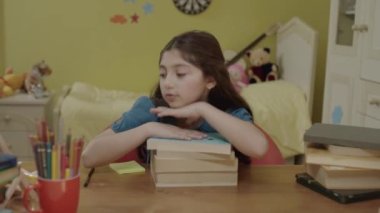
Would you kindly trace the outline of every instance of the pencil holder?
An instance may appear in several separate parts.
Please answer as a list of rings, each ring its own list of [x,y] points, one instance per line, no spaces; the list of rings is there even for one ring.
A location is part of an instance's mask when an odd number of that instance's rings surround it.
[[[77,212],[78,205],[79,201],[80,189],[80,176],[79,175],[70,178],[60,179],[47,179],[39,177],[37,183],[30,185],[25,189],[23,197],[23,204],[28,212],[37,213],[73,213]],[[40,209],[36,210],[32,209],[30,203],[31,198],[30,193],[33,189],[38,195]]]

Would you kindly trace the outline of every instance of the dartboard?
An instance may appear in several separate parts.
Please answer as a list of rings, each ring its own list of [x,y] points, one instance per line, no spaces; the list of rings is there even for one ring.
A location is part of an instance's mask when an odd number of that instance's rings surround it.
[[[211,2],[211,0],[173,0],[173,2],[177,9],[186,14],[193,15],[195,15],[200,13],[206,10],[209,6]]]

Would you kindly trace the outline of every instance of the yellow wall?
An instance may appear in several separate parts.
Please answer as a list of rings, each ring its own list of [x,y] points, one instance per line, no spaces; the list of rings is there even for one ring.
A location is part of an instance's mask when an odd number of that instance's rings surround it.
[[[5,44],[4,53],[0,53],[0,63],[2,56],[5,66],[13,66],[16,72],[24,72],[30,69],[33,64],[43,59],[53,68],[53,75],[46,80],[48,87],[57,90],[63,85],[72,83],[76,81],[84,81],[101,87],[113,89],[123,89],[135,91],[149,91],[158,78],[157,70],[158,54],[160,50],[168,40],[178,33],[188,30],[195,29],[206,30],[214,34],[219,40],[223,48],[239,51],[252,41],[271,25],[276,22],[285,22],[294,16],[298,16],[320,32],[313,121],[320,121],[321,114],[325,61],[329,6],[329,0],[288,0],[284,1],[274,0],[214,0],[206,12],[196,16],[184,15],[175,8],[171,0],[162,1],[144,0],[80,0],[51,1],[47,0],[2,0],[4,17],[3,33],[5,37]],[[140,15],[139,23],[114,24],[109,20],[114,14],[121,14],[127,16],[127,20],[134,13]],[[270,37],[259,45],[274,48],[274,38]],[[144,14],[143,5],[148,2],[153,5],[153,13]]]
[[[4,68],[4,31],[3,22],[4,18],[3,13],[3,1],[0,1],[0,75],[2,75]]]

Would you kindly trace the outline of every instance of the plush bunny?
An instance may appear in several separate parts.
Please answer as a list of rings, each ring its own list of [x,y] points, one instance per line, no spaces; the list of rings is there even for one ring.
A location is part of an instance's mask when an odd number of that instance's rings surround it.
[[[229,73],[231,81],[236,91],[240,93],[241,90],[248,85],[248,77],[246,74],[246,64],[244,60],[242,58],[235,63],[227,67],[227,69]],[[237,54],[233,51],[227,50],[225,51],[224,52],[224,57],[228,60],[235,56]]]
[[[35,94],[36,96],[36,93],[41,93],[47,90],[44,84],[43,79],[46,75],[47,76],[51,75],[52,71],[45,61],[41,61],[35,65],[31,69],[26,76],[24,85],[26,92]]]

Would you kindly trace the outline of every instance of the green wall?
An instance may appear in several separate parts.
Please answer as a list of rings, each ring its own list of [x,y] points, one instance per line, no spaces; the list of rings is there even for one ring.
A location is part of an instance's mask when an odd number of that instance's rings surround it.
[[[4,60],[4,64],[13,66],[16,72],[24,72],[29,70],[33,64],[43,59],[53,68],[53,75],[46,80],[47,86],[52,89],[57,90],[63,85],[72,83],[76,81],[84,81],[101,87],[113,89],[122,89],[134,91],[149,91],[158,78],[158,53],[167,41],[177,34],[184,31],[194,29],[206,30],[214,34],[219,40],[223,48],[239,51],[252,41],[273,23],[280,22],[284,23],[294,16],[298,16],[318,31],[320,36],[319,44],[313,120],[319,122],[321,115],[326,47],[329,7],[329,0],[288,0],[284,1],[274,0],[214,0],[208,10],[200,15],[191,16],[180,13],[174,6],[171,0],[162,1],[122,0],[107,1],[103,0],[72,0],[60,1],[38,0],[1,0],[4,16],[4,24],[0,30],[5,37],[5,47],[0,56]],[[111,17],[118,14],[123,15],[128,19],[126,24],[116,24],[110,21]],[[270,37],[259,45],[274,48],[275,37]],[[130,16],[136,13],[139,17],[138,23],[131,23]],[[148,3],[153,6],[152,13],[142,8]]]

